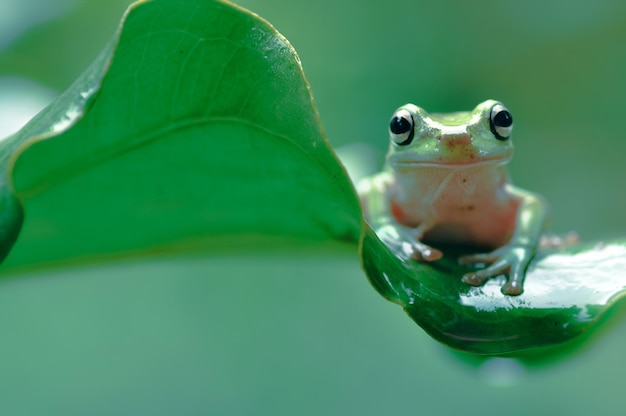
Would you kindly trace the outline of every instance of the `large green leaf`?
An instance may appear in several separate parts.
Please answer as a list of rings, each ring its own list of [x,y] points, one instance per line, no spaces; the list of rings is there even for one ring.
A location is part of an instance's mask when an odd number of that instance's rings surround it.
[[[119,37],[63,96],[14,137],[5,142],[4,154],[14,154],[12,170],[14,190],[25,206],[27,220],[5,267],[79,257],[116,253],[183,243],[211,236],[253,234],[285,235],[318,240],[341,238],[356,241],[360,230],[359,207],[350,183],[324,137],[298,57],[289,43],[271,25],[250,13],[220,1],[186,0],[182,1],[160,0],[138,3],[130,8],[121,27]],[[13,234],[18,224],[19,210],[12,209],[11,230]],[[256,242],[248,236],[241,240],[242,245]],[[11,233],[3,246],[11,245]]]

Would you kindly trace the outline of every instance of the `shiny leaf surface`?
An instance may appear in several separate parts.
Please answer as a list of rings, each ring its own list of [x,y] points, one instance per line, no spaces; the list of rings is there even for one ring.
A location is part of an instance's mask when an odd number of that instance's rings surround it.
[[[540,252],[531,264],[527,273],[524,293],[519,296],[505,296],[500,292],[505,276],[490,280],[482,287],[475,287],[462,283],[461,276],[469,270],[457,262],[458,255],[468,253],[458,248],[445,249],[446,257],[433,263],[399,260],[378,238],[370,228],[363,237],[362,260],[372,284],[386,298],[403,306],[410,317],[435,338],[448,345],[464,351],[480,354],[500,354],[534,347],[547,346],[570,340],[591,328],[626,292],[626,241],[615,241],[597,245],[588,244],[550,252]]]

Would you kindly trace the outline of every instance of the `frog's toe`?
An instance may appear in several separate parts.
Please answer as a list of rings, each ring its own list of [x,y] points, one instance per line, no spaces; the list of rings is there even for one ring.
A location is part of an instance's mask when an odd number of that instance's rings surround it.
[[[523,286],[525,275],[525,271],[523,265],[520,263],[514,263],[511,267],[507,283],[501,287],[501,292],[506,295],[515,296],[521,295],[524,291]]]
[[[419,261],[425,261],[430,262],[435,261],[439,259],[443,256],[443,253],[439,250],[426,245],[418,244],[414,246],[413,259]]]
[[[488,278],[488,277],[480,275],[480,274],[476,272],[474,273],[469,273],[465,274],[462,278],[462,282],[472,286],[480,286],[484,284],[484,283]]]
[[[503,294],[511,296],[518,296],[522,294],[523,292],[523,286],[521,282],[519,281],[510,281],[508,282],[502,286],[501,291]]]
[[[509,268],[509,264],[505,260],[500,259],[487,268],[473,272],[465,274],[461,280],[466,283],[474,286],[478,286],[482,285],[485,281],[493,277],[503,274]]]

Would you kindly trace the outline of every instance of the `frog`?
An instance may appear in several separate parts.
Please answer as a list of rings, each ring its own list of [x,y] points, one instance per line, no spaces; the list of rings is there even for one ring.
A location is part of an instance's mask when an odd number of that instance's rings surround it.
[[[389,146],[383,170],[360,181],[357,188],[365,220],[394,254],[404,261],[435,262],[445,254],[438,247],[457,245],[476,248],[458,258],[459,263],[468,266],[468,272],[460,276],[462,282],[472,286],[482,286],[490,279],[504,275],[506,278],[500,289],[504,295],[517,296],[523,293],[526,272],[538,249],[547,224],[549,207],[542,196],[513,185],[508,170],[508,165],[513,155],[513,118],[510,111],[498,100],[486,100],[475,107],[472,111],[432,114],[413,104],[402,105],[394,112],[389,122]]]

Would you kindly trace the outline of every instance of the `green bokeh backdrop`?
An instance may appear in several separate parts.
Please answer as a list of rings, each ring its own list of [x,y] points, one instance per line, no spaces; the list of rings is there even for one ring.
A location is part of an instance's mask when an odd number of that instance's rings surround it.
[[[149,269],[130,263],[114,263],[93,271],[52,272],[45,280],[28,278],[5,280],[0,286],[0,408],[11,410],[10,414],[326,414],[436,413],[525,414],[622,414],[621,378],[626,325],[615,319],[605,334],[575,353],[544,367],[519,367],[516,361],[467,361],[426,337],[399,309],[383,300],[369,287],[352,247],[334,247],[331,252],[228,253],[207,258],[192,256],[184,267],[166,257]],[[469,109],[487,97],[502,100],[515,116],[516,157],[510,169],[517,184],[544,194],[553,207],[553,230],[578,230],[586,239],[626,235],[626,205],[623,125],[626,88],[626,3],[615,0],[531,2],[513,1],[329,1],[244,0],[237,3],[267,18],[289,39],[299,53],[314,92],[324,126],[333,145],[340,146],[358,141],[372,144],[383,155],[387,145],[386,126],[390,113],[409,100],[433,112]],[[0,75],[23,75],[60,91],[66,88],[94,58],[112,34],[128,2],[83,0],[67,15],[29,30],[0,54]]]

